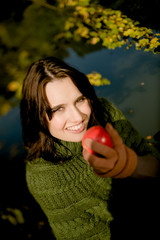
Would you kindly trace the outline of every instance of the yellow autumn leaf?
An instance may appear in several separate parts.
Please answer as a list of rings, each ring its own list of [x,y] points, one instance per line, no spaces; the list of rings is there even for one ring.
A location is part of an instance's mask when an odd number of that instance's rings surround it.
[[[16,81],[12,81],[8,84],[7,88],[9,91],[14,92],[19,88],[20,84]]]
[[[10,103],[6,101],[5,103],[1,104],[0,112],[0,116],[6,114],[11,108],[11,107]]]
[[[152,139],[152,136],[147,136],[146,139],[148,140]]]
[[[96,86],[110,85],[110,81],[106,78],[103,78],[101,74],[97,72],[94,72],[87,74],[87,76],[91,84],[91,85]]]
[[[90,44],[94,45],[98,43],[100,40],[98,37],[95,37],[90,40]]]
[[[153,44],[158,42],[156,41],[160,40],[156,37],[152,38],[151,43]]]

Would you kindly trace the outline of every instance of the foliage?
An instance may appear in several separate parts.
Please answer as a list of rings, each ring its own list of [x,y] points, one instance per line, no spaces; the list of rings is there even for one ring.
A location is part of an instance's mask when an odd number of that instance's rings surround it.
[[[101,6],[91,4],[86,6],[76,6],[72,16],[67,19],[65,26],[65,31],[63,37],[72,38],[79,42],[81,38],[87,39],[87,43],[95,45],[99,42],[103,46],[109,49],[114,49],[128,43],[128,48],[135,44],[137,50],[144,48],[144,51],[151,51],[155,54],[160,44],[160,34],[156,33],[154,34],[152,30],[145,27],[138,27],[139,23],[132,20],[117,10],[105,9]]]
[[[4,220],[8,220],[11,224],[15,225],[19,224],[23,224],[24,222],[24,218],[22,213],[19,209],[15,209],[7,208],[6,211],[6,213],[2,212],[4,213],[0,213],[2,219]]]
[[[87,76],[90,82],[93,86],[99,86],[106,85],[110,85],[110,81],[106,78],[103,78],[101,74],[96,72],[92,72],[92,73],[87,74]]]

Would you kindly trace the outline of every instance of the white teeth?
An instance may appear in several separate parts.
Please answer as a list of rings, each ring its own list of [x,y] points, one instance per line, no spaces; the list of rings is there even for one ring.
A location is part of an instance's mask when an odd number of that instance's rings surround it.
[[[80,123],[80,124],[76,126],[66,128],[69,130],[77,130],[81,128],[82,127],[82,123]]]

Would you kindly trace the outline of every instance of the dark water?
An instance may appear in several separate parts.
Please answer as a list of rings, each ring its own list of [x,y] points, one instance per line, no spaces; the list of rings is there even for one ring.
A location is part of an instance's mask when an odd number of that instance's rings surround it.
[[[123,48],[112,50],[103,50],[99,51],[89,54],[82,58],[78,57],[71,49],[71,54],[69,59],[66,59],[68,63],[72,64],[83,72],[88,73],[94,71],[100,72],[103,76],[108,78],[111,82],[110,86],[95,87],[98,96],[102,96],[106,97],[118,107],[133,124],[140,132],[143,136],[154,135],[160,128],[160,81],[160,55],[156,55],[142,51],[135,51],[133,48],[127,51]]]

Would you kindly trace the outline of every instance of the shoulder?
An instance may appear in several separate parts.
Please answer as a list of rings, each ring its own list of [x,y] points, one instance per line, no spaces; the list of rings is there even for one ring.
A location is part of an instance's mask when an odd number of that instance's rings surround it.
[[[106,116],[107,120],[109,120],[111,123],[114,122],[121,120],[126,120],[126,119],[122,112],[112,103],[107,99],[103,97],[99,97],[99,100],[104,110],[105,118]]]
[[[124,116],[122,112],[113,104],[105,98],[99,98],[99,100],[101,103],[104,109],[105,113],[105,115],[109,115],[108,116],[107,122],[110,122],[117,131],[122,138],[124,143],[128,146],[133,148],[136,149],[143,143],[141,142],[145,142],[144,138],[141,135],[128,119]]]
[[[47,161],[42,158],[37,158],[30,161],[27,161],[26,164],[26,173],[28,174],[32,173],[37,174],[35,173],[46,171],[44,170],[51,168],[49,167],[53,166],[53,163],[49,161]]]

